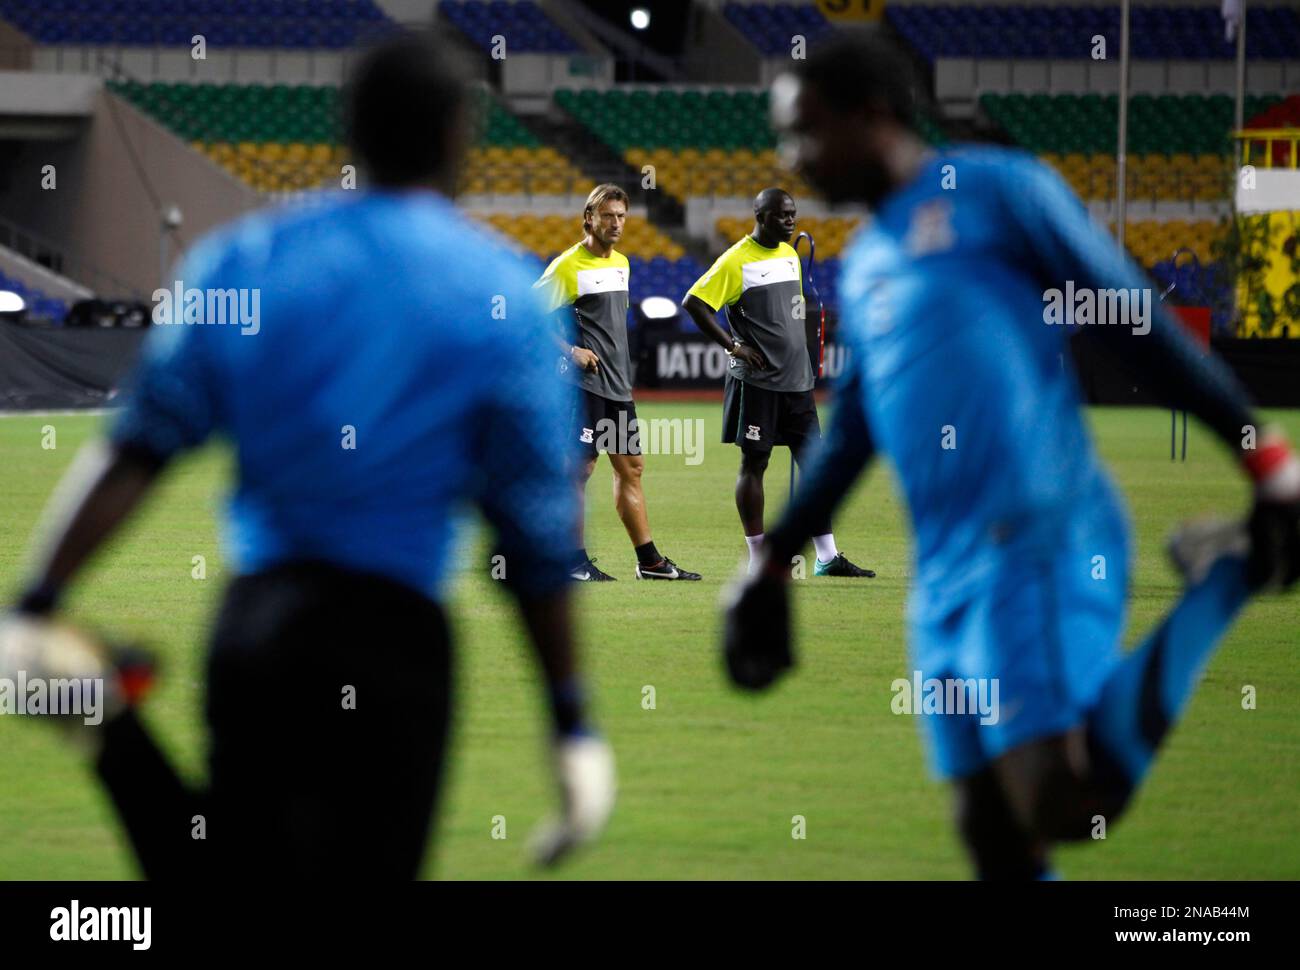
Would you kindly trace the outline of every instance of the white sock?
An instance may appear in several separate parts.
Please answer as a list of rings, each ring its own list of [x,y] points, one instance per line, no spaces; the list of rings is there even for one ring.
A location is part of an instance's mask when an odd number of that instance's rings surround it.
[[[745,538],[749,553],[749,569],[751,573],[755,567],[760,549],[764,539],[764,534],[761,533],[755,536],[746,536]]]
[[[823,563],[829,563],[839,554],[836,545],[833,534],[828,533],[824,535],[811,537],[813,542],[818,560]]]

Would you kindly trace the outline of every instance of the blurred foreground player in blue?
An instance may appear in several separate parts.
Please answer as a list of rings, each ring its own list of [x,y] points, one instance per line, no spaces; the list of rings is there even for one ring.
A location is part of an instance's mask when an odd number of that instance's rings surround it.
[[[752,688],[766,686],[791,664],[786,562],[834,508],[878,451],[891,457],[910,509],[915,536],[915,581],[909,606],[911,670],[961,688],[998,685],[997,703],[987,717],[961,708],[921,716],[933,768],[956,787],[959,831],[981,878],[1046,878],[1052,842],[1088,838],[1100,815],[1112,824],[1126,806],[1191,694],[1216,644],[1250,594],[1300,579],[1300,463],[1282,435],[1258,427],[1241,390],[1221,362],[1204,357],[1159,306],[1104,325],[1053,325],[1046,307],[1052,290],[1127,289],[1131,307],[1151,286],[1052,171],[1025,154],[992,147],[934,151],[913,131],[913,96],[903,59],[883,41],[866,36],[828,44],[773,87],[773,119],[789,161],[830,200],[866,203],[876,219],[851,245],[843,261],[841,334],[852,354],[825,443],[767,542],[768,565],[735,589],[726,619],[725,655],[733,681]],[[1191,410],[1236,452],[1256,491],[1248,521],[1186,527],[1170,544],[1187,586],[1173,610],[1133,652],[1122,652],[1130,535],[1120,501],[1088,434],[1066,340],[1075,331],[1079,340],[1092,340],[1175,406]]]
[[[450,204],[467,128],[465,90],[439,44],[414,33],[389,41],[362,56],[348,91],[350,140],[374,187],[305,206],[258,213],[201,239],[178,271],[185,288],[260,292],[260,321],[247,328],[175,321],[152,329],[125,407],[111,419],[107,439],[64,484],[73,491],[21,606],[0,630],[0,664],[67,671],[76,665],[52,615],[72,576],[143,499],[172,459],[216,436],[232,442],[238,476],[226,517],[227,552],[236,577],[226,591],[207,658],[206,719],[210,731],[209,786],[198,792],[181,782],[130,707],[130,687],[88,655],[81,673],[109,680],[110,715],[95,733],[97,764],[148,878],[248,878],[255,875],[411,879],[419,872],[440,782],[451,699],[449,637],[441,603],[460,506],[475,505],[494,529],[506,572],[549,688],[563,817],[539,831],[534,849],[544,864],[599,833],[613,806],[612,752],[586,725],[571,634],[568,554],[577,513],[562,433],[573,393],[555,376],[543,310],[530,289],[539,267],[514,255]],[[207,838],[192,837],[201,815]]]

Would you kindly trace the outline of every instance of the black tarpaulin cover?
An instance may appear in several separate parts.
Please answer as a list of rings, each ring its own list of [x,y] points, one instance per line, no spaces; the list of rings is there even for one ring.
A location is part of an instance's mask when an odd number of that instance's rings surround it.
[[[0,320],[0,410],[60,409],[104,406],[110,402],[120,381],[134,360],[147,328],[75,328],[29,327]]]

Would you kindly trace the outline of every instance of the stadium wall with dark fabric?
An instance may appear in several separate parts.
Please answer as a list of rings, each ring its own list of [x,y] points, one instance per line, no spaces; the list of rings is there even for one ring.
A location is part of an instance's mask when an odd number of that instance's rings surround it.
[[[1300,345],[1296,341],[1216,338],[1212,344],[1215,353],[1222,357],[1259,405],[1271,407],[1300,407]],[[1090,404],[1109,404],[1151,406],[1160,404],[1156,397],[1109,359],[1098,354],[1088,341],[1075,340],[1074,353],[1086,399]]]
[[[87,329],[67,328],[29,328],[0,321],[0,409],[29,410],[49,408],[82,408],[102,406],[110,400],[120,378],[137,354],[145,330],[126,328]]]
[[[0,324],[0,408],[19,409],[97,407],[109,402],[115,385],[136,355],[144,330],[129,329],[28,328],[12,324]],[[666,391],[722,390],[723,351],[700,334],[647,330],[638,342],[636,386]],[[1214,347],[1262,407],[1300,407],[1300,343],[1235,339],[1215,339]],[[1088,402],[1094,404],[1153,406],[1161,402],[1111,361],[1098,355],[1085,340],[1074,342],[1075,361]],[[831,341],[826,346],[827,378],[818,383],[831,384],[843,365],[844,350]]]
[[[662,390],[695,390],[712,388],[721,390],[725,367],[723,350],[699,334],[647,328],[640,336],[636,380],[637,386]],[[1300,407],[1300,341],[1223,338],[1213,341],[1214,352],[1222,356],[1259,405],[1273,407]],[[1074,340],[1075,363],[1089,404],[1151,406],[1160,404],[1156,397],[1105,357],[1099,356],[1087,340]],[[818,384],[833,386],[834,378],[842,371],[846,352],[829,337],[826,346],[826,377]]]

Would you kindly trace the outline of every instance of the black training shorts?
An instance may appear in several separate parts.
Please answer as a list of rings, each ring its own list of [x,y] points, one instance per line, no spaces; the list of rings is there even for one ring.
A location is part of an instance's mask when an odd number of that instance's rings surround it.
[[[584,458],[593,459],[601,452],[625,455],[638,455],[642,453],[634,401],[617,401],[605,398],[580,388],[571,431],[571,442],[575,443]]]
[[[724,392],[723,443],[737,443],[745,451],[770,452],[774,446],[787,446],[798,452],[807,444],[820,438],[821,434],[813,391],[785,392],[757,387],[727,375]]]

